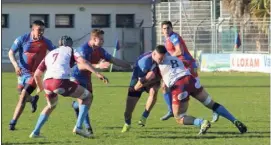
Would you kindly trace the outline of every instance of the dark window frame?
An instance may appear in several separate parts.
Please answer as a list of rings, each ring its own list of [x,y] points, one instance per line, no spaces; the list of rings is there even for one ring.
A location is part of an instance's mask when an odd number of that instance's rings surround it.
[[[74,22],[75,16],[74,14],[55,14],[55,28],[74,28],[74,24],[75,20]],[[69,24],[67,25],[58,25],[56,24],[57,18],[57,16],[68,16],[69,18]]]
[[[134,28],[135,26],[135,14],[116,14],[116,28]],[[118,19],[121,17],[125,17],[126,16],[131,17],[132,21],[132,23],[128,23],[127,25],[120,24],[117,22],[121,21]]]
[[[6,22],[2,25],[1,23],[2,28],[9,28],[9,14],[2,14],[3,18],[4,16],[4,22]],[[2,17],[1,18],[2,20]]]
[[[111,15],[109,14],[91,14],[91,24],[92,28],[110,28],[110,23]],[[93,18],[92,20],[93,16],[103,16],[107,17],[106,20],[106,24],[93,24]]]

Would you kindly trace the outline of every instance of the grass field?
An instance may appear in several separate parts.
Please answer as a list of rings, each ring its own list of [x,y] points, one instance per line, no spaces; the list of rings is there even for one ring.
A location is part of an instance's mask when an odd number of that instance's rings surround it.
[[[177,144],[190,145],[270,145],[270,79],[268,74],[252,73],[200,73],[202,83],[214,99],[222,104],[230,110],[235,116],[246,124],[248,128],[248,133],[241,135],[233,124],[232,124],[222,117],[218,122],[214,124],[207,134],[202,136],[197,135],[199,129],[192,126],[178,126],[173,118],[162,123],[159,119],[166,111],[166,106],[160,91],[157,103],[150,115],[145,128],[137,126],[137,122],[140,118],[141,114],[144,109],[144,105],[148,94],[144,94],[137,106],[133,115],[132,128],[129,133],[121,134],[120,132],[124,123],[123,119],[123,115],[127,91],[127,86],[129,82],[130,73],[105,73],[109,78],[111,82],[109,85],[105,85],[95,78],[93,78],[94,90],[94,102],[91,111],[92,123],[95,134],[95,139],[87,139],[71,134],[76,120],[71,105],[72,99],[60,97],[58,106],[51,116],[41,132],[43,138],[33,139],[28,138],[36,123],[39,113],[46,104],[44,97],[41,95],[37,112],[33,114],[30,111],[30,104],[27,104],[26,108],[17,125],[17,130],[13,132],[8,130],[8,125],[13,113],[18,98],[16,90],[16,76],[12,73],[2,73],[2,144],[15,144],[19,145],[34,144],[44,144],[57,145],[76,144],[95,145],[100,144],[109,145],[113,144],[124,145],[173,145]],[[211,112],[202,105],[191,98],[188,113],[197,116],[211,120]]]

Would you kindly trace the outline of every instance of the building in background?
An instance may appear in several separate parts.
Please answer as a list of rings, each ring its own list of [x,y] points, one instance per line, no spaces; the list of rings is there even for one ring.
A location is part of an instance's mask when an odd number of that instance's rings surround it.
[[[56,45],[58,40],[62,35],[70,35],[75,41],[75,46],[78,46],[89,39],[89,34],[92,28],[102,28],[105,32],[105,42],[104,47],[112,54],[116,40],[116,39],[120,39],[121,49],[121,55],[119,57],[131,62],[133,62],[139,54],[145,51],[151,50],[152,38],[151,25],[152,27],[151,10],[151,6],[152,0],[34,0],[2,0],[2,54],[2,63],[9,63],[7,53],[14,40],[19,36],[30,31],[31,22],[35,20],[43,20],[46,26],[45,35],[47,37]]]

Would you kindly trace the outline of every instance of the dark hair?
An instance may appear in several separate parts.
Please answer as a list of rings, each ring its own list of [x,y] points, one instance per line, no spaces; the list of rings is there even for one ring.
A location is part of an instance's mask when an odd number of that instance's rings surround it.
[[[164,54],[168,52],[167,51],[164,45],[160,45],[156,46],[155,50],[160,54]]]
[[[91,36],[95,36],[96,37],[104,34],[104,31],[100,29],[93,29],[91,32]]]
[[[72,38],[66,35],[64,36],[62,36],[59,41],[59,46],[67,46],[72,47],[73,43],[73,42]]]
[[[32,28],[33,26],[34,25],[41,26],[45,26],[44,22],[40,20],[35,20],[32,24]]]
[[[161,26],[165,25],[169,25],[172,29],[173,27],[171,21],[163,21],[161,25]]]

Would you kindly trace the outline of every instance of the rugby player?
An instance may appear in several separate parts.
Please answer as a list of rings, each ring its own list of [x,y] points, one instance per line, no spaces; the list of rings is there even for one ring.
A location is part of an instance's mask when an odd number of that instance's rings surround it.
[[[56,107],[58,100],[58,94],[66,97],[70,96],[74,98],[77,98],[80,105],[79,113],[76,125],[73,130],[73,132],[81,136],[86,137],[92,137],[92,134],[82,128],[83,121],[87,114],[92,102],[92,93],[83,87],[70,80],[71,69],[75,62],[77,62],[78,68],[83,70],[83,69],[91,72],[106,83],[108,83],[108,79],[94,69],[91,64],[90,64],[77,53],[74,53],[72,47],[73,42],[71,38],[67,36],[62,36],[59,42],[59,48],[56,49],[50,52],[40,64],[35,72],[34,77],[38,87],[37,90],[37,94],[44,90],[46,95],[47,105],[43,110],[40,115],[34,130],[29,137],[32,138],[39,137],[41,128],[45,123],[48,119],[49,116]],[[43,83],[41,78],[45,70],[44,80]]]
[[[44,22],[37,20],[32,23],[31,32],[18,37],[14,42],[9,51],[9,58],[14,68],[18,78],[18,83],[19,99],[14,112],[12,119],[9,124],[9,129],[14,131],[18,120],[23,111],[25,107],[26,102],[30,102],[32,107],[32,114],[37,110],[37,104],[39,97],[38,95],[31,97],[32,92],[35,90],[36,86],[33,76],[34,73],[39,64],[45,56],[47,52],[47,50],[52,51],[55,47],[51,41],[43,36],[45,27]],[[15,55],[18,51],[19,55],[19,61],[17,62]]]

